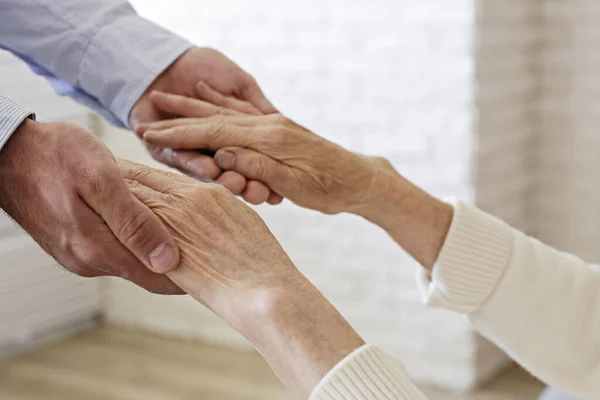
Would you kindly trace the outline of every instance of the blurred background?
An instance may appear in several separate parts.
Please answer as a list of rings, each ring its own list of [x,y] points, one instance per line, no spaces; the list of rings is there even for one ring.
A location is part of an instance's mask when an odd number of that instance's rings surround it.
[[[389,158],[401,173],[437,196],[455,196],[474,203],[534,236],[592,261],[600,260],[600,192],[595,184],[600,168],[600,115],[598,108],[600,57],[595,50],[600,39],[600,4],[591,0],[453,0],[374,0],[285,1],[131,0],[139,13],[200,45],[219,49],[255,76],[269,98],[286,115],[323,136],[353,150]],[[245,340],[190,298],[157,297],[119,280],[84,280],[65,273],[6,217],[0,220],[0,399],[289,399],[269,370]],[[351,215],[325,216],[285,204],[256,207],[296,264],[339,309],[365,339],[399,356],[412,376],[436,399],[534,399],[542,386],[514,367],[502,352],[474,333],[463,316],[423,307],[415,287],[415,263],[379,229]],[[35,109],[40,120],[74,120],[99,135],[117,156],[156,166],[132,133],[112,128],[69,100],[55,97],[46,82],[9,54],[0,53],[0,91]]]

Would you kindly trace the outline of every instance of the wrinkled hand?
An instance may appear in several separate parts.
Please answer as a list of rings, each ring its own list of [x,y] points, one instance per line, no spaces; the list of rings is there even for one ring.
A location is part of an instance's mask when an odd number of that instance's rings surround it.
[[[152,292],[168,294],[183,293],[167,277],[150,271],[163,273],[178,266],[179,253],[174,240],[153,213],[132,195],[122,177],[112,153],[92,134],[73,124],[64,122],[42,123],[26,120],[12,136],[0,153],[0,207],[30,234],[42,248],[70,271],[83,277],[116,276],[129,280]]]
[[[134,128],[143,123],[157,121],[178,116],[178,112],[171,112],[158,108],[150,99],[150,94],[154,89],[190,97],[203,96],[203,88],[196,85],[201,81],[206,82],[220,94],[229,98],[244,100],[246,112],[270,114],[277,111],[266,98],[253,78],[221,53],[211,48],[193,48],[185,53],[160,75],[135,105],[130,116],[130,125]],[[154,159],[179,170],[188,175],[203,180],[213,180],[225,186],[235,194],[240,194],[256,205],[268,200],[272,203],[281,201],[279,197],[269,191],[267,187],[258,182],[249,182],[241,175],[233,171],[223,172],[215,163],[211,155],[203,151],[178,151],[163,147],[149,146],[148,150]]]
[[[216,152],[214,158],[220,168],[226,171],[235,171],[249,179],[263,182],[273,191],[301,206],[331,214],[342,212],[358,212],[363,205],[370,203],[381,170],[392,170],[388,161],[378,157],[368,157],[351,152],[317,135],[279,114],[263,115],[247,115],[218,104],[224,100],[217,101],[217,105],[196,99],[156,92],[151,97],[158,108],[175,111],[186,117],[197,117],[157,122],[142,126],[144,140],[151,145],[183,150],[206,148]]]
[[[156,214],[170,230],[181,252],[180,268],[168,273],[169,277],[183,289],[221,316],[228,311],[224,309],[242,308],[258,293],[281,287],[285,283],[298,278],[300,274],[262,220],[253,210],[237,199],[226,189],[218,185],[199,182],[184,176],[156,170],[126,161],[118,162],[133,194]]]
[[[217,185],[198,182],[186,177],[152,169],[128,162],[119,162],[123,173],[136,197],[153,210],[171,231],[181,249],[181,262],[179,268],[166,274],[192,296],[210,309],[249,340],[268,362],[287,388],[299,398],[308,398],[311,391],[328,371],[347,355],[365,343],[332,305],[295,267],[259,216],[225,189]]]

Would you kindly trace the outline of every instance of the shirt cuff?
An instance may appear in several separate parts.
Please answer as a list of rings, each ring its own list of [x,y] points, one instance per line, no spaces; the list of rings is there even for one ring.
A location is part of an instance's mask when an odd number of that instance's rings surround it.
[[[35,120],[35,114],[30,110],[19,103],[1,94],[0,95],[0,150],[2,149],[11,136],[22,123],[25,119],[30,118]]]
[[[129,126],[129,116],[132,108],[141,96],[160,74],[187,50],[193,46],[190,42],[137,15],[123,16],[100,29],[90,41],[81,62],[78,84],[86,92],[91,93],[122,122],[124,126]]]
[[[423,300],[430,306],[447,308],[463,313],[470,313],[480,309],[490,297],[499,283],[508,264],[512,249],[513,237],[512,229],[502,221],[476,208],[458,201],[453,200],[448,202],[454,206],[454,216],[446,239],[434,268],[430,279],[424,271],[419,272],[418,281]]]
[[[400,362],[377,347],[369,345],[365,345],[351,353],[326,374],[312,392],[309,400],[343,400],[348,399],[363,400],[426,400],[426,398],[410,380]]]

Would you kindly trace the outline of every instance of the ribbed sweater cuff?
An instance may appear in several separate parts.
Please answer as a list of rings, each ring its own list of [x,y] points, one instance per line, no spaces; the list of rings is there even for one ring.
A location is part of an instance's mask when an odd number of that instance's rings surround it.
[[[387,354],[375,346],[365,345],[353,352],[326,374],[310,396],[310,400],[427,400],[424,396],[410,380],[406,374],[402,365],[397,359]]]
[[[511,228],[500,220],[476,208],[455,200],[448,201],[454,208],[454,216],[444,245],[432,272],[431,281],[424,273],[420,273],[419,284],[424,301],[431,306],[448,308],[463,313],[469,313],[477,310],[490,298],[501,279],[508,262],[512,248],[513,234]]]

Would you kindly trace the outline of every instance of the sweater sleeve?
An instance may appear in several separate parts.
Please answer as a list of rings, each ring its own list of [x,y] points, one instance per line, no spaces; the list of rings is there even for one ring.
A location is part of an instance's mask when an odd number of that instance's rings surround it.
[[[397,359],[387,354],[375,346],[365,345],[350,354],[323,377],[321,381],[312,392],[310,400],[428,400],[411,381],[406,374],[402,365]]]
[[[476,329],[540,379],[568,393],[585,399],[598,398],[600,391],[600,267],[583,261],[575,256],[556,250],[512,228],[503,222],[475,208],[456,201],[454,205],[455,214],[446,240],[432,274],[431,281],[423,274],[419,279],[425,301],[430,305],[452,309],[466,314]]]

